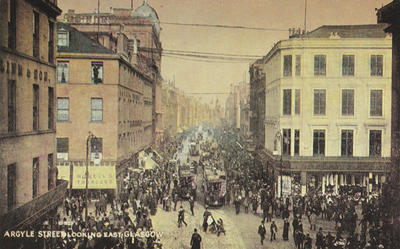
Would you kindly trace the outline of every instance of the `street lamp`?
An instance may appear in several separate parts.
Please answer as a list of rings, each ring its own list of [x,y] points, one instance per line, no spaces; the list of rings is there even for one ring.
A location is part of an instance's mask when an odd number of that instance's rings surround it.
[[[283,157],[282,159],[283,151],[283,136],[280,131],[278,131],[275,136],[276,140],[280,142],[280,151],[281,149],[280,158],[280,197],[282,197],[282,185],[283,181],[282,179],[283,161]],[[276,150],[274,150],[274,155],[277,155],[278,153],[278,151]]]
[[[88,169],[89,163],[89,153],[92,141],[92,140],[96,138],[93,133],[89,131],[89,132],[86,143],[86,170],[85,175],[86,181],[85,192],[86,196],[85,201],[85,221],[87,224],[88,220],[88,179],[89,173]]]

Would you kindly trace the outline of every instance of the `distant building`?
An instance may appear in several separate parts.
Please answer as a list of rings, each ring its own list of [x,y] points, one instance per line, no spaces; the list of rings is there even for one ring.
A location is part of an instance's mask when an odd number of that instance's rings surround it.
[[[32,229],[37,221],[50,212],[54,212],[56,206],[63,200],[66,184],[56,187],[55,150],[55,93],[56,72],[55,67],[55,24],[57,16],[61,14],[61,10],[57,6],[57,0],[39,1],[8,0],[0,2],[0,104],[0,229],[0,233],[6,229],[21,230],[28,227]]]
[[[250,131],[253,143],[256,147],[260,148],[264,148],[265,144],[265,129],[264,125],[265,115],[265,90],[266,86],[265,79],[265,73],[263,73],[263,64],[262,60],[258,60],[251,65],[249,70],[250,80]]]
[[[254,64],[251,68],[252,99],[250,104],[255,108],[252,125],[255,134],[262,134],[263,124],[265,131],[264,150],[275,167],[276,180],[284,176],[284,195],[292,191],[304,194],[308,191],[338,192],[341,186],[354,185],[364,186],[366,192],[379,191],[386,178],[390,154],[391,122],[390,116],[391,110],[391,37],[382,31],[383,25],[349,25],[347,26],[322,26],[306,34],[292,33],[290,39],[279,41],[263,59]],[[275,189],[280,194],[280,179]],[[264,109],[260,104],[265,105],[265,118],[261,119]],[[264,87],[265,83],[265,97],[263,101]],[[265,72],[265,81],[262,79]]]
[[[203,103],[198,99],[191,97],[185,96],[184,92],[174,87],[174,85],[164,82],[162,90],[163,122],[163,127],[164,133],[168,136],[174,136],[202,123],[216,124],[217,116],[217,112],[215,107],[208,104]]]

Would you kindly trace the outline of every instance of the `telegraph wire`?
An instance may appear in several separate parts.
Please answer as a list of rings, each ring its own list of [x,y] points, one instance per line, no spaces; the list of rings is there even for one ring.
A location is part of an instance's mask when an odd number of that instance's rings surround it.
[[[218,57],[219,56],[228,57],[226,58],[235,57],[239,57],[236,59],[261,59],[262,57],[263,56],[255,55],[238,54],[222,53],[209,52],[193,51],[178,50],[164,49],[155,49],[144,47],[142,47],[138,49],[146,52],[160,52],[163,54],[184,55],[182,56],[191,55],[212,56]]]
[[[241,29],[254,30],[271,31],[286,32],[289,30],[285,29],[268,28],[264,27],[255,27],[241,26],[229,25],[209,24],[188,23],[169,22],[160,22],[160,24],[172,25],[183,26],[205,27],[219,28],[234,29]]]
[[[218,60],[214,60],[200,59],[188,58],[172,55],[163,55],[163,57],[165,57],[177,59],[188,61],[200,62],[213,63],[246,63],[246,61],[238,61]]]
[[[226,60],[243,61],[247,61],[255,59],[256,58],[239,58],[235,57],[219,56],[202,55],[198,54],[188,54],[170,53],[164,53],[164,55],[171,55],[187,57],[201,58],[208,59],[213,59]]]

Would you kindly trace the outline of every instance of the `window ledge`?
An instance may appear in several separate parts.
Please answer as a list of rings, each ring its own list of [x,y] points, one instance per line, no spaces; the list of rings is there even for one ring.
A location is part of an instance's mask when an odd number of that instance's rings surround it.
[[[55,133],[55,129],[51,129],[53,130],[43,130],[37,131],[21,132],[17,132],[2,134],[0,134],[0,137],[1,139],[6,138],[10,138],[26,136],[37,135],[48,134]]]
[[[89,123],[104,123],[104,121],[103,120],[97,121],[90,120]]]
[[[369,116],[369,119],[380,120],[384,120],[386,119],[382,116]]]

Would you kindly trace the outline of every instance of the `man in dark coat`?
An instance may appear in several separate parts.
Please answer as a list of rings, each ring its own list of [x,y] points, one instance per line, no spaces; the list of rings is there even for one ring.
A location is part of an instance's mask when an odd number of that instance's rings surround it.
[[[192,236],[190,244],[191,245],[191,249],[200,249],[201,247],[201,242],[202,238],[201,237],[198,233],[196,227],[193,234],[192,235]]]
[[[270,231],[271,235],[270,237],[270,241],[276,240],[277,227],[274,221],[273,220],[270,226]]]
[[[317,249],[321,249],[325,248],[324,241],[324,236],[322,232],[322,228],[319,228],[319,230],[316,236],[316,247]]]
[[[261,241],[261,245],[263,245],[263,242],[265,238],[266,232],[266,230],[264,224],[264,220],[262,220],[261,223],[258,228],[258,233],[260,236]]]
[[[290,225],[288,219],[286,218],[284,219],[283,232],[283,240],[288,241],[288,237],[289,229]]]
[[[304,249],[312,249],[312,240],[309,234],[308,233],[305,237],[304,242]]]

